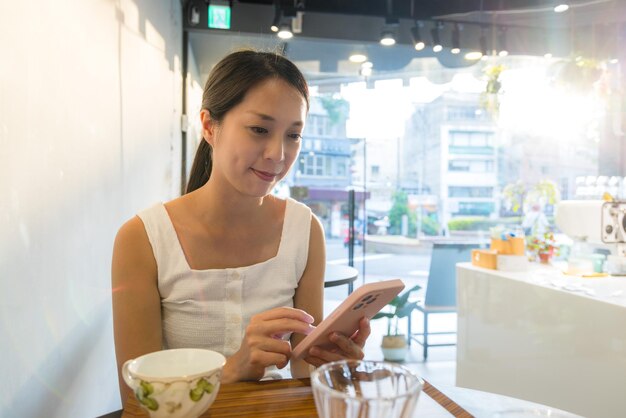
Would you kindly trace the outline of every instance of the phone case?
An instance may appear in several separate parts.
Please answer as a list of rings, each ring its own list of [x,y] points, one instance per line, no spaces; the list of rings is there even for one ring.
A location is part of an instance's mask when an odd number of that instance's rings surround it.
[[[350,337],[359,329],[359,321],[364,317],[371,318],[393,299],[405,286],[401,280],[397,279],[365,284],[358,288],[345,300],[307,336],[296,346],[292,353],[292,358],[298,358],[305,357],[309,349],[314,346],[319,346],[326,349],[331,349],[337,346],[327,338],[333,332],[338,332]]]

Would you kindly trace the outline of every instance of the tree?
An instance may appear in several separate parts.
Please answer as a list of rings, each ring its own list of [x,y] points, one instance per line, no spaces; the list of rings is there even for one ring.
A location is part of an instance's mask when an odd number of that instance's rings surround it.
[[[409,231],[413,231],[414,236],[416,229],[416,215],[409,210],[408,201],[408,196],[406,192],[399,190],[393,193],[393,204],[389,212],[390,234],[400,235],[402,228],[402,217],[406,215],[409,223],[408,227]]]

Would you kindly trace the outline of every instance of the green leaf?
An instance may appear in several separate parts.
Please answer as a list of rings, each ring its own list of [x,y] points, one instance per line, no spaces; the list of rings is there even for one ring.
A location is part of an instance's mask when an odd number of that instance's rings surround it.
[[[397,296],[396,296],[387,304],[390,306],[398,306],[398,305],[400,302],[400,298]]]
[[[190,389],[189,395],[191,400],[195,402],[197,402],[203,397],[204,393],[205,392],[203,387],[197,386],[197,387],[191,390]]]
[[[158,410],[159,406],[158,402],[155,399],[147,397],[142,397],[144,398],[140,399],[140,403],[147,407],[150,410],[154,411]]]
[[[399,307],[403,307],[407,302],[409,297],[410,297],[411,292],[421,289],[421,286],[417,285],[415,285],[415,286],[405,292],[401,295],[399,296],[399,300],[397,305],[393,305]]]
[[[141,388],[143,391],[143,396],[147,396],[151,395],[154,391],[152,384],[148,382],[141,380],[140,383]]]
[[[417,306],[418,302],[412,302],[408,304],[399,309],[397,313],[396,313],[399,318],[403,318],[406,317],[411,314],[411,313]]]
[[[371,318],[372,320],[382,318],[384,317],[389,318],[393,318],[394,316],[394,314],[393,313],[379,312]]]

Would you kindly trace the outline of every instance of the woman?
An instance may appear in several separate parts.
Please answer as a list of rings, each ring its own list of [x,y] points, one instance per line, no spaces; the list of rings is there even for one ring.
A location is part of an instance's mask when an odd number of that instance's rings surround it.
[[[115,346],[118,368],[128,359],[165,348],[202,347],[222,352],[227,358],[222,377],[224,383],[262,378],[268,368],[283,368],[289,363],[291,350],[322,319],[325,248],[323,230],[318,220],[307,207],[291,199],[283,200],[269,195],[275,184],[285,177],[298,155],[308,106],[308,89],[303,76],[293,63],[278,54],[240,50],[227,56],[212,71],[204,90],[201,117],[203,139],[194,161],[187,193],[181,197],[145,210],[122,226],[115,240],[112,271]],[[293,377],[308,376],[309,367],[344,358],[363,358],[362,348],[370,332],[368,320],[362,319],[358,333],[352,336],[334,335],[330,338],[338,347],[330,351],[315,347],[304,360],[295,360],[290,364]],[[126,386],[120,381],[123,403],[128,395]]]

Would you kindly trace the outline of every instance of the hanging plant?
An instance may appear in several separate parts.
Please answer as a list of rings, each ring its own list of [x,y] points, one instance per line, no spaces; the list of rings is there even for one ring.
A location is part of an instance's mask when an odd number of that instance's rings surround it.
[[[489,66],[484,69],[483,72],[487,80],[485,91],[481,94],[480,101],[480,105],[496,118],[499,112],[499,95],[502,85],[500,80],[500,76],[505,67],[501,64],[499,65]]]
[[[555,80],[557,84],[565,88],[581,92],[591,92],[595,83],[601,78],[603,71],[601,63],[593,59],[579,57],[575,59],[561,61],[555,64],[557,69]]]
[[[326,111],[328,115],[330,122],[333,126],[347,118],[349,114],[350,106],[348,101],[344,99],[332,96],[320,96],[320,100],[322,105]]]

